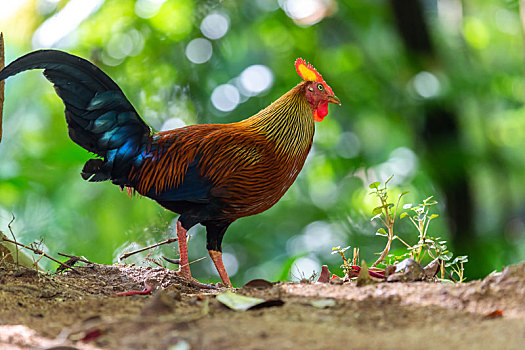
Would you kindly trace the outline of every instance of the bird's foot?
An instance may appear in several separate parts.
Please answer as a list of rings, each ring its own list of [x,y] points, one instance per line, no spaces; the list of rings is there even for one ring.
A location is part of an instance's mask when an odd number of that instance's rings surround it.
[[[217,286],[210,284],[203,283],[194,278],[195,277],[185,275],[182,271],[178,270],[180,271],[176,271],[177,275],[182,278],[186,280],[190,285],[203,289],[218,289],[218,286]]]

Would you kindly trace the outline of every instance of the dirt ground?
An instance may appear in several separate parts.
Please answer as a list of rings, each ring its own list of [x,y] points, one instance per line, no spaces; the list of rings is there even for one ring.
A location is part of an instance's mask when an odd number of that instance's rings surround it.
[[[177,276],[174,272],[160,268],[94,265],[76,267],[76,272],[48,275],[11,267],[0,267],[0,349],[167,349],[171,350],[224,349],[465,349],[525,349],[525,262],[490,275],[483,280],[460,284],[446,284],[422,282],[408,283],[383,283],[359,287],[353,281],[340,285],[314,283],[278,284],[264,289],[244,288],[234,290],[239,294],[283,301],[284,305],[235,312],[219,302],[215,296],[227,289],[201,289]],[[152,295],[116,296],[117,292],[143,289],[145,280],[155,287]],[[320,299],[325,305],[313,305]]]

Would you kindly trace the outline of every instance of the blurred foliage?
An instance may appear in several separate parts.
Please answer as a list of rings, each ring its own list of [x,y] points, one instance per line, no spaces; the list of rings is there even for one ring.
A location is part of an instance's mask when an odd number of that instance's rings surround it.
[[[183,0],[99,0],[100,6],[68,30],[65,25],[58,28],[59,39],[51,45],[92,60],[116,81],[145,120],[157,131],[173,117],[178,124],[235,122],[259,111],[299,82],[292,63],[299,56],[313,63],[344,104],[330,108],[329,116],[316,126],[314,149],[295,184],[275,207],[259,215],[238,220],[230,227],[224,241],[225,262],[235,285],[256,278],[307,277],[324,262],[337,272],[338,257],[330,254],[332,246],[359,246],[364,260],[376,260],[371,252],[380,251],[382,242],[374,237],[377,229],[368,217],[377,204],[368,195],[368,183],[395,175],[389,186],[394,197],[409,189],[408,202],[419,202],[432,194],[439,201],[441,217],[432,230],[446,239],[454,222],[447,224],[445,200],[435,179],[428,173],[429,166],[441,168],[452,174],[457,165],[466,166],[468,187],[473,197],[474,237],[469,251],[453,251],[473,257],[465,270],[468,278],[480,277],[494,269],[525,259],[525,139],[523,55],[524,50],[518,1],[461,1],[457,0],[421,1],[438,57],[428,59],[423,72],[406,51],[395,26],[390,1],[312,0],[301,2],[290,0],[199,1]],[[126,249],[152,243],[173,234],[174,215],[147,198],[129,198],[110,183],[87,183],[78,175],[89,154],[69,140],[61,102],[41,73],[29,72],[7,80],[3,142],[0,146],[0,230],[4,230],[13,212],[16,217],[13,229],[18,239],[26,243],[45,237],[46,250],[81,255],[98,262],[110,263]],[[35,34],[61,12],[84,0],[21,0],[13,2],[15,9],[0,16],[0,29],[6,36],[6,63],[39,46]],[[241,96],[240,104],[231,112],[217,111],[210,99],[215,88],[225,83],[237,84],[240,73],[253,64],[265,65],[273,74],[273,84],[257,96]],[[431,105],[453,107],[459,128],[456,142],[466,156],[457,158],[454,149],[424,148],[423,113]],[[203,64],[192,63],[185,54],[191,40],[203,37],[200,24],[209,13],[219,13],[230,21],[226,35],[211,41],[212,57]],[[189,246],[191,260],[206,255],[204,229],[194,227]],[[196,278],[217,280],[210,259],[191,265]],[[153,253],[176,257],[176,248],[166,247]],[[313,14],[307,11],[312,4],[320,6]],[[398,232],[413,232],[399,223]],[[292,20],[306,11],[310,17]],[[411,244],[418,242],[414,233]]]

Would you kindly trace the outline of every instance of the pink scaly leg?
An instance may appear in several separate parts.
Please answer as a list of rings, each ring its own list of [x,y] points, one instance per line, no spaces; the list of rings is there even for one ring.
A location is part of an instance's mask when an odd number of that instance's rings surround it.
[[[228,287],[232,287],[229,277],[225,269],[222,258],[222,252],[213,250],[208,250],[209,254],[214,263],[217,270],[221,278],[223,284]]]
[[[191,279],[191,274],[188,257],[187,246],[187,238],[186,236],[187,230],[183,228],[181,223],[179,220],[177,223],[176,231],[178,239],[180,259],[179,272],[182,276]]]

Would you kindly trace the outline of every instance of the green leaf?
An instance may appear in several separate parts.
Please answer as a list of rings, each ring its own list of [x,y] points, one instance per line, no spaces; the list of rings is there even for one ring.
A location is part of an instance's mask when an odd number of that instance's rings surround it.
[[[438,258],[441,260],[445,261],[449,261],[452,257],[452,253],[450,252],[443,252]]]
[[[374,220],[379,218],[381,215],[381,213],[378,214],[372,217],[370,221],[374,221]]]
[[[405,191],[401,193],[398,198],[400,198],[409,193],[411,191]]]
[[[464,263],[468,262],[468,256],[458,256],[454,258],[454,260],[449,264],[454,265],[460,263]]]
[[[429,218],[429,220],[431,220],[438,217],[440,216],[437,214],[432,214]]]
[[[423,199],[423,203],[427,204],[425,203],[434,197],[432,196],[429,197],[424,200]]]
[[[384,236],[387,237],[388,235],[384,228],[380,228],[376,233],[376,235],[380,236]]]
[[[340,248],[340,246],[338,246],[333,248],[332,249],[332,253],[330,254],[339,254],[343,253],[347,250],[351,248],[351,246],[348,246],[344,248]]]
[[[386,186],[389,182],[394,176],[395,175],[391,175],[385,182],[385,189],[386,187]]]
[[[378,181],[371,183],[369,186],[370,189],[377,189],[380,185],[381,183]]]
[[[400,219],[404,219],[403,218],[408,216],[408,213],[404,212],[400,214]]]
[[[382,213],[383,207],[381,206],[382,207],[377,207],[373,209],[372,214],[375,215],[380,215]]]

